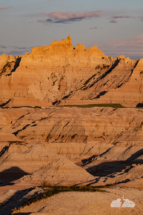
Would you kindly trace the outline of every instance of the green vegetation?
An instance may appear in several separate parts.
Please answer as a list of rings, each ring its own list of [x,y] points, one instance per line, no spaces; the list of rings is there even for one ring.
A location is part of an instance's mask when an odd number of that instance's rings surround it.
[[[88,79],[87,79],[83,85],[85,86],[89,83],[91,79],[95,77],[97,74],[95,74],[92,76]]]
[[[21,208],[25,207],[26,206],[41,200],[62,192],[109,192],[105,190],[101,190],[101,188],[107,188],[107,186],[93,187],[95,186],[52,186],[46,182],[45,181],[41,183],[41,187],[43,188],[47,188],[47,190],[45,190],[45,192],[40,195],[32,197],[31,198],[27,200],[28,201],[19,207],[11,210],[12,214],[13,214]]]
[[[52,193],[54,194],[62,192],[69,192],[67,191],[71,192],[73,191],[84,192],[106,192],[108,191],[98,189],[101,188],[107,188],[104,186],[99,186],[101,187],[95,186],[52,186],[46,182],[42,182],[41,185],[41,187],[45,188],[46,187],[50,188]]]
[[[90,78],[85,81],[82,88],[80,89],[86,90],[87,89],[87,85],[97,74],[98,76],[102,73],[100,72],[102,69],[109,69],[110,66],[106,65],[103,65],[102,68],[99,64],[95,69],[96,71],[96,69],[100,69],[100,71],[90,77]]]
[[[64,106],[60,105],[57,107],[72,107],[85,108],[100,107],[105,107],[120,108],[126,108],[120,104],[89,104],[85,105],[62,105]]]

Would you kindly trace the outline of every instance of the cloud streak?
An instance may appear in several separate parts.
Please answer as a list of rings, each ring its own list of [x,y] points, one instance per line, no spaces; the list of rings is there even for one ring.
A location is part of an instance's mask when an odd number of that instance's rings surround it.
[[[33,47],[22,47],[12,46],[8,46],[0,45],[0,55],[3,55],[1,54],[6,53],[8,55],[22,55],[26,53],[24,52],[26,52],[30,53],[32,48]]]
[[[96,26],[94,27],[89,28],[89,29],[94,30],[99,28]]]
[[[0,7],[0,10],[4,10],[11,9],[13,7]]]
[[[44,13],[41,14],[49,18],[42,20],[37,20],[37,22],[48,23],[54,23],[58,24],[60,23],[65,24],[83,20],[83,19],[99,17],[101,16],[102,11],[94,11],[90,12],[82,13],[77,13],[61,12],[52,12],[48,14]]]
[[[142,20],[142,17],[131,16],[125,15],[119,16],[121,15],[117,16],[112,16],[109,18],[108,18],[110,21],[110,23],[117,23],[117,20],[120,19],[128,19],[141,18]]]

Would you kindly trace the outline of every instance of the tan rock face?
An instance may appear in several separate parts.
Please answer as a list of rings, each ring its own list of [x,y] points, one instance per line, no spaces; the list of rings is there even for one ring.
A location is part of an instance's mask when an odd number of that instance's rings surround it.
[[[95,46],[88,49],[87,50],[83,44],[77,44],[76,48],[73,47],[70,35],[67,39],[64,39],[59,42],[55,41],[48,46],[40,47],[34,47],[30,54],[25,53],[25,55],[18,58],[17,59],[12,56],[8,56],[4,54],[0,57],[0,93],[1,105],[7,103],[8,106],[38,106],[47,107],[60,101],[61,105],[70,104],[118,103],[131,108],[143,103],[142,76],[143,66],[142,59],[138,61],[123,57],[123,55],[119,56],[117,60],[112,57],[106,57],[101,50],[100,50]]]
[[[106,57],[101,50],[99,50],[96,46],[88,49],[87,50],[83,44],[77,44],[76,48],[73,47],[70,35],[68,38],[60,41],[54,41],[51,45],[42,47],[34,47],[31,53],[20,57],[16,59],[12,56],[2,55],[0,58],[0,67],[1,71],[0,76],[0,92],[1,104],[4,104],[8,102],[7,106],[41,106],[45,107],[50,106],[60,100],[61,105],[68,104],[118,103],[130,107],[143,103],[142,76],[142,72],[143,68],[142,59],[140,61],[127,59],[123,55],[119,56],[117,60],[112,57]]]
[[[129,108],[131,109],[96,108],[98,107],[87,109],[89,108],[68,108],[57,108],[39,109],[28,114],[19,119],[10,126],[12,135],[14,133],[16,137],[25,141],[41,141],[51,143],[99,143],[103,143],[125,145],[142,145],[142,141],[143,135],[142,130],[143,114],[142,110],[135,109]]]
[[[29,197],[45,193],[45,188],[31,188],[44,182],[54,185],[109,185],[130,187],[143,189],[143,110],[132,107],[143,106],[143,59],[137,60],[132,60],[122,55],[117,59],[105,56],[97,47],[85,48],[84,44],[77,44],[76,48],[73,47],[71,37],[59,41],[54,41],[51,45],[42,47],[35,47],[30,54],[27,53],[23,56],[16,57],[3,54],[0,58],[0,196],[0,201],[1,205],[0,214],[10,214],[11,209],[22,205],[22,202],[29,201]],[[105,193],[100,195],[87,193],[77,195],[73,193],[61,194],[57,195],[56,202],[49,200],[49,206],[47,206],[48,199],[46,199],[40,204],[31,204],[32,206],[24,208],[18,212],[28,213],[40,211],[46,213],[52,210],[53,214],[90,214],[95,214],[95,207],[98,214],[104,214],[107,212],[115,214],[119,214],[119,210],[114,212],[110,206],[113,196],[113,192],[115,198],[132,194],[132,201],[136,200],[137,208],[131,210],[132,214],[141,214],[141,199],[142,191],[133,190],[121,190],[115,187],[115,190],[110,189],[111,194]],[[10,189],[22,190],[30,187],[30,190],[17,191],[7,191]],[[127,214],[128,210],[122,211],[120,210],[122,214]],[[70,107],[63,107],[61,106],[70,105]],[[123,108],[122,106],[131,107],[129,108]],[[64,209],[60,208],[62,204]],[[65,207],[70,208],[69,211]]]
[[[74,49],[70,36],[68,38],[61,41],[62,42],[55,41],[50,45],[46,47],[37,47],[33,48],[31,54],[25,54],[25,56],[21,57],[19,66],[17,66],[14,72],[9,72],[9,76],[5,73],[0,79],[0,92],[1,104],[6,102],[10,100],[9,106],[48,106],[53,104],[51,103],[68,95],[71,92],[76,90],[83,86],[84,82],[91,76],[95,74],[96,71],[95,68],[98,64],[108,64],[109,68],[115,60],[104,56],[104,54],[97,47],[93,47],[89,49],[85,49],[83,44],[79,45]]]
[[[140,59],[139,62],[136,62],[136,66],[134,65],[135,68],[133,69],[132,67],[132,71],[129,78],[126,82],[125,84],[118,88],[110,91],[105,95],[102,101],[110,101],[114,103],[119,103],[129,107],[134,106],[135,106],[140,103],[141,105],[143,102],[143,71],[142,73],[143,67],[143,59]],[[128,64],[131,64],[131,62],[129,63],[128,61]]]

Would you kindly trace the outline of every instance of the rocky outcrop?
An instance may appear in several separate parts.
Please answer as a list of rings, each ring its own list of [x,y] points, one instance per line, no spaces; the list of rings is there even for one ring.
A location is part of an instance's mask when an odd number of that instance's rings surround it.
[[[16,57],[4,55],[0,56],[0,105],[5,106],[6,105],[10,107],[19,106],[34,106],[48,107],[60,103],[61,105],[96,104],[110,103],[121,104],[128,107],[135,107],[143,104],[142,80],[143,60],[132,60],[122,55],[117,58],[109,57],[105,56],[104,53],[95,46],[88,49],[87,50],[83,44],[77,44],[76,48],[73,47],[70,35],[67,39],[64,39],[59,42],[55,41],[48,46],[40,47],[34,47],[29,55],[27,52],[24,56]]]
[[[135,202],[137,207],[130,212],[133,213],[141,214],[141,201],[142,191],[131,189],[127,191],[118,188],[108,189],[111,193],[107,192],[102,195],[87,193],[77,195],[74,193],[63,193],[47,199],[45,192],[50,191],[48,196],[55,192],[55,188],[46,188],[50,185],[76,185],[80,186],[87,185],[89,190],[91,185],[95,186],[104,185],[122,186],[143,189],[143,111],[141,108],[143,105],[143,59],[137,60],[132,60],[122,55],[117,58],[109,57],[105,56],[103,52],[96,47],[86,49],[84,44],[78,44],[75,48],[73,47],[71,37],[59,41],[54,41],[51,45],[42,47],[34,47],[31,53],[16,57],[4,55],[0,56],[0,189],[0,214],[10,214],[11,209],[20,206],[19,211],[13,210],[13,215],[15,212],[28,213],[40,211],[44,213],[51,211],[55,214],[90,214],[95,214],[95,208],[101,208],[96,213],[105,214],[108,210],[111,215],[110,205],[114,192],[116,198],[128,194]],[[34,198],[35,202],[39,196],[46,199],[32,204],[29,199]],[[79,189],[85,192],[84,187],[78,188],[74,186],[67,189]],[[65,207],[66,204],[72,206],[69,211]],[[41,185],[45,188],[33,188]],[[25,202],[29,205],[25,207],[22,206]],[[73,199],[77,199],[76,200],[73,206]],[[65,204],[62,210],[60,206]],[[127,215],[127,211],[121,213]],[[66,191],[63,186],[62,191]],[[79,198],[79,204],[76,203]],[[89,200],[86,205],[87,198]]]
[[[106,65],[103,71],[103,74],[107,68],[111,67],[115,60],[115,59],[110,57],[106,57],[101,50],[96,47],[92,47],[86,50],[83,44],[78,44],[75,49],[72,45],[71,37],[67,37],[69,38],[59,41],[61,42],[55,41],[50,45],[45,47],[37,47],[33,48],[31,53],[20,57],[21,59],[20,63],[16,68],[14,72],[7,71],[0,78],[0,94],[1,104],[5,104],[6,102],[10,100],[9,104],[6,106],[41,106],[45,107],[47,106],[51,106],[55,101],[60,100],[66,96],[82,87],[86,81],[98,71],[96,68],[99,65]],[[5,63],[1,70],[1,71],[6,68],[7,70],[7,64]],[[6,58],[5,54],[2,58]],[[14,69],[11,67],[11,71]]]

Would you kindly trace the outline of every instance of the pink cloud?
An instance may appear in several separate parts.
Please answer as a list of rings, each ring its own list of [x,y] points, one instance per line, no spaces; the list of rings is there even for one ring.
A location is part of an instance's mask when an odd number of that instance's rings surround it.
[[[102,12],[103,11],[94,11],[90,12],[82,13],[77,13],[61,12],[53,12],[46,14],[48,13],[43,13],[41,14],[47,17],[47,19],[45,20],[38,20],[38,22],[53,23],[67,23],[71,22],[70,23],[75,21],[79,21],[87,18],[100,17]]]
[[[12,9],[11,8],[13,7],[1,7],[0,10]]]
[[[82,17],[86,18],[95,17],[99,17],[101,15],[101,11],[92,11],[94,12],[80,13],[76,13],[60,12],[54,12],[47,14],[43,14],[50,18],[54,20],[63,19],[65,20],[66,19],[83,18]]]

